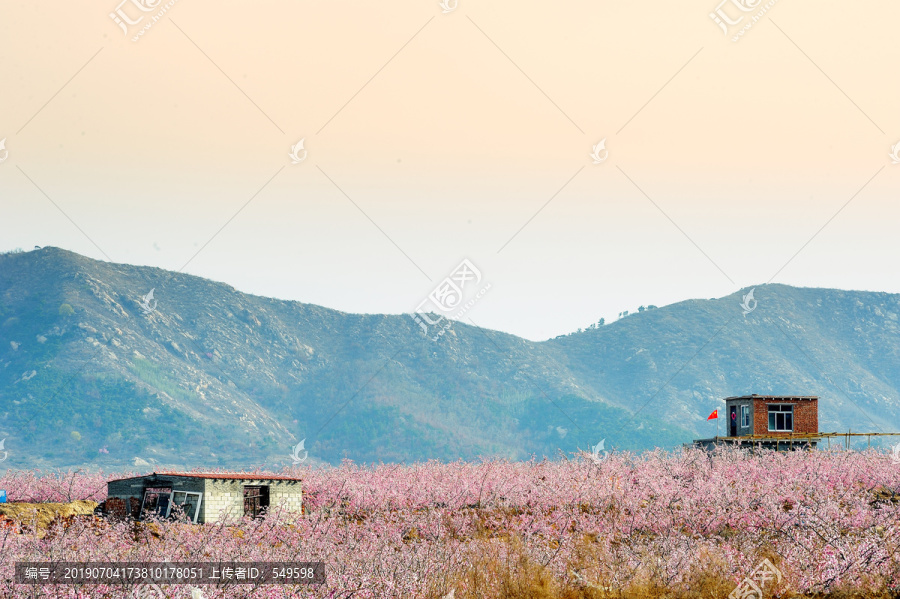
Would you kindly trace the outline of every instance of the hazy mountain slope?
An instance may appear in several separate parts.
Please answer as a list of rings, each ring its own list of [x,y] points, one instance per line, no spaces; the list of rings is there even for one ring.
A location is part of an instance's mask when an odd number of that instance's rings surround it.
[[[522,458],[533,452],[553,454],[565,433],[521,417],[526,401],[550,405],[555,399],[570,396],[582,403],[597,397],[580,393],[572,378],[542,346],[512,336],[459,324],[437,343],[425,338],[409,316],[353,315],[295,302],[283,302],[240,293],[226,285],[158,269],[97,262],[54,247],[38,251],[0,256],[0,435],[6,437],[12,465],[61,465],[81,463],[126,463],[137,457],[151,462],[236,465],[288,459],[291,447],[303,437],[313,459],[401,460],[499,455]],[[584,438],[567,449],[596,443],[603,416],[622,418],[622,411],[599,405],[584,423]],[[145,314],[140,301],[153,288],[155,310]],[[682,432],[659,437],[670,444],[686,435]],[[542,425],[540,432],[522,427]]]
[[[637,449],[672,446],[713,430],[703,420],[721,396],[754,392],[817,393],[822,395],[823,428],[874,428],[837,389],[841,388],[885,428],[896,427],[898,374],[897,295],[769,286],[757,288],[758,309],[742,317],[738,295],[718,300],[686,302],[629,316],[611,325],[541,343],[458,323],[436,342],[424,337],[409,315],[355,315],[306,304],[242,294],[225,284],[153,268],[99,262],[56,248],[0,256],[0,439],[5,438],[9,467],[85,464],[120,465],[139,459],[170,464],[245,466],[288,461],[292,446],[303,438],[311,459],[334,462],[346,456],[358,461],[475,458],[481,454],[520,458],[585,448],[605,438],[607,448]],[[140,302],[153,288],[155,310],[145,314]],[[800,352],[778,327],[805,348]],[[661,388],[651,404],[633,416]]]
[[[565,366],[593,389],[602,389],[608,401],[635,410],[660,391],[645,410],[665,410],[693,430],[711,431],[701,420],[726,396],[753,392],[761,394],[816,394],[820,396],[820,430],[900,431],[900,404],[897,400],[900,383],[900,295],[768,285],[755,288],[756,309],[745,316],[740,305],[746,290],[721,299],[688,301],[628,316],[613,325],[546,342],[569,358]]]

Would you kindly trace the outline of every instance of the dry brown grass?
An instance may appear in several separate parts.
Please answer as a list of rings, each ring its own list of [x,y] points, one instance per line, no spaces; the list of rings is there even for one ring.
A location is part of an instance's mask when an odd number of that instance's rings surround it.
[[[43,536],[49,528],[53,521],[59,519],[60,521],[69,520],[74,517],[85,516],[92,517],[94,509],[99,505],[96,501],[80,500],[67,503],[12,503],[0,504],[0,516],[6,521],[15,522],[20,530],[36,530],[39,537]]]
[[[455,599],[725,599],[735,588],[735,582],[722,575],[724,564],[712,556],[694,564],[684,579],[673,585],[667,585],[657,578],[637,577],[614,589],[610,582],[595,579],[598,563],[608,563],[612,555],[600,555],[593,535],[584,535],[575,553],[577,562],[568,564],[566,578],[556,576],[534,558],[525,541],[514,535],[497,535],[488,529],[472,548],[472,557],[461,571],[454,573],[447,589],[453,589]],[[764,595],[765,599],[900,599],[900,593],[885,590],[864,593],[851,589],[838,589],[825,594],[801,594],[786,588],[772,588]],[[761,550],[757,559],[767,558],[777,564],[780,560],[774,552]],[[447,592],[435,589],[430,596],[439,599]]]

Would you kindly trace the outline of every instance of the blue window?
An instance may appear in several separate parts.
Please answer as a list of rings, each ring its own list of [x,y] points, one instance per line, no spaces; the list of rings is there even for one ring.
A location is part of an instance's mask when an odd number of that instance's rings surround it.
[[[768,405],[768,430],[776,432],[793,432],[793,405],[783,404]]]

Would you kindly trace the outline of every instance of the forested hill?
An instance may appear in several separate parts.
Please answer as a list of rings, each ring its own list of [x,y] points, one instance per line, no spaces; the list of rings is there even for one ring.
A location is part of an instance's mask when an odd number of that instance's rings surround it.
[[[495,456],[522,459],[585,449],[605,438],[605,449],[635,450],[669,448],[715,430],[704,418],[727,396],[749,393],[818,394],[822,430],[900,430],[899,295],[768,285],[754,288],[755,309],[745,315],[740,304],[748,289],[720,299],[693,300],[632,314],[605,326],[539,343],[457,322],[437,341],[425,336],[410,315],[353,315],[318,306],[244,294],[223,283],[160,269],[100,262],[55,247],[0,255],[0,439],[5,439],[6,468],[98,465],[106,468],[156,465],[249,467],[290,463],[292,448],[303,438],[309,462],[447,460]]]

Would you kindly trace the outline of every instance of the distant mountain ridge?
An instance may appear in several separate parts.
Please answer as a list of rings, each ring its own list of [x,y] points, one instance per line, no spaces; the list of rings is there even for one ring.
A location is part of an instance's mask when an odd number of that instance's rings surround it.
[[[0,433],[9,456],[3,466],[16,468],[94,465],[106,467],[166,465],[246,467],[291,463],[291,448],[304,438],[310,461],[335,463],[346,457],[359,462],[494,457],[521,459],[586,449],[605,438],[606,449],[633,450],[671,448],[694,437],[714,435],[714,425],[704,420],[725,396],[749,394],[819,394],[821,430],[900,431],[900,295],[762,284],[754,289],[757,308],[745,315],[740,303],[749,288],[720,299],[686,301],[634,314],[604,326],[538,343],[459,322],[435,342],[407,315],[356,315],[312,305],[244,294],[225,284],[159,269],[96,261],[62,249],[49,247],[33,251],[0,255]],[[143,302],[152,288],[154,301]]]

